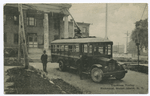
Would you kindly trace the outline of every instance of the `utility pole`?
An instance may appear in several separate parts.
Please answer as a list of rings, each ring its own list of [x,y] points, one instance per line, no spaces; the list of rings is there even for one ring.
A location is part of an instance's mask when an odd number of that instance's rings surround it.
[[[24,24],[23,15],[22,4],[18,4],[18,9],[20,14],[19,15],[19,34],[20,32],[19,36],[20,34],[21,43],[23,51],[24,58],[25,68],[27,69],[29,65],[28,56],[26,42],[26,40],[24,28]]]
[[[106,5],[106,17],[105,15],[106,19],[104,20],[106,20],[105,23],[105,39],[108,39],[107,34],[107,2]]]
[[[127,33],[124,33],[127,35],[126,40],[126,53],[128,53],[128,42],[129,34],[127,30]]]
[[[137,42],[136,43],[137,49],[138,61],[138,71],[139,69],[139,57],[140,53],[139,48],[140,43],[139,42],[139,36],[137,32],[136,36],[137,34]]]
[[[138,61],[138,71],[139,69],[139,57],[140,53],[139,48],[140,43],[138,42],[135,44],[137,45],[137,49]]]

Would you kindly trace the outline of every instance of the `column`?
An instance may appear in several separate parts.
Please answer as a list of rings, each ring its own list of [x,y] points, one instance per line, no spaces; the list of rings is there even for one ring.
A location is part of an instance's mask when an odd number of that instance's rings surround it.
[[[72,25],[73,29],[72,34],[72,39],[74,36],[74,21],[72,19],[73,27]]]
[[[48,14],[46,12],[44,15],[44,50],[46,50],[46,52],[49,56],[50,55],[49,44],[49,25],[48,20],[49,22],[48,18]]]
[[[68,15],[65,15],[64,18],[64,38],[68,38]]]

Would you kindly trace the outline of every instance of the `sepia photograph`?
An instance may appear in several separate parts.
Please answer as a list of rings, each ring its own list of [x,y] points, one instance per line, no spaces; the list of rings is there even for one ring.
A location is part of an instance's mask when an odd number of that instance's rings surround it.
[[[74,94],[148,94],[148,18],[148,3],[76,3],[38,3],[7,3],[3,4],[3,76],[3,94]]]

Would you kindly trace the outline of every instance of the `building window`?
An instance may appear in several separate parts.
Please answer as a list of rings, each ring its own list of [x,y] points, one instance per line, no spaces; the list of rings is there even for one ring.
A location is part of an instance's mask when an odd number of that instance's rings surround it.
[[[86,31],[86,27],[83,27],[83,33],[87,32]]]
[[[14,36],[14,43],[17,44],[18,44],[18,33],[15,33]]]
[[[27,25],[30,26],[36,26],[36,19],[33,17],[27,17]]]
[[[4,24],[6,24],[6,15],[4,15]]]
[[[4,33],[4,42],[7,42],[7,35],[8,34]]]
[[[19,18],[16,14],[13,18],[14,18],[14,24],[17,25],[19,24]]]

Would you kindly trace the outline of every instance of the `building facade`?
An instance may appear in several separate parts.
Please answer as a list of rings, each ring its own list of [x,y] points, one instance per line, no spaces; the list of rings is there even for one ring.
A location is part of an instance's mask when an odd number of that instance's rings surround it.
[[[22,4],[23,10],[24,29],[25,29],[26,38],[28,50],[29,53],[34,53],[42,52],[42,50],[47,50],[48,54],[50,54],[50,50],[49,50],[51,42],[57,38],[61,38],[63,37],[67,38],[69,33],[68,32],[68,18],[69,14],[67,11],[71,6],[71,4]],[[12,47],[18,47],[18,39],[19,23],[19,19],[18,4],[6,4],[4,7],[4,46],[5,48]]]
[[[89,37],[89,33],[90,23],[78,22],[76,22],[78,25],[81,31],[82,35],[82,37]],[[74,36],[74,32],[75,34],[74,30],[77,29],[77,28],[73,21],[71,20],[67,23],[69,24],[68,29],[69,27],[68,31],[69,29],[68,37],[69,37],[73,38]]]

